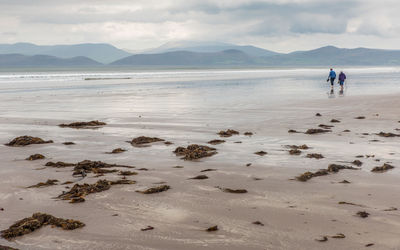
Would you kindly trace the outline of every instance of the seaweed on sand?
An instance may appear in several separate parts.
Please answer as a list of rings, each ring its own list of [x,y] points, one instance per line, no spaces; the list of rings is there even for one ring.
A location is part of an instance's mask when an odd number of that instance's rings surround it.
[[[336,119],[331,119],[331,121],[329,122],[334,123],[340,123],[340,121]]]
[[[80,128],[93,128],[102,126],[107,125],[106,123],[96,120],[92,120],[94,121],[84,122],[75,122],[68,124],[59,124],[60,127]]]
[[[245,189],[234,189],[228,188],[216,187],[219,189],[223,191],[224,192],[230,193],[241,194],[249,192]]]
[[[362,218],[367,218],[370,214],[368,212],[364,211],[359,211],[359,213],[358,211],[356,215]]]
[[[261,156],[263,156],[269,153],[265,152],[266,151],[259,151],[254,153],[254,154]]]
[[[394,168],[395,167],[387,163],[385,163],[380,167],[375,167],[370,171],[373,172],[380,173],[385,172],[389,170]]]
[[[194,144],[192,144],[185,148],[183,147],[179,147],[175,149],[174,153],[178,156],[183,156],[182,159],[187,160],[194,160],[206,157],[209,157],[214,155],[217,154],[216,149],[211,147]]]
[[[8,246],[0,245],[0,250],[19,250],[15,248],[13,248]]]
[[[125,152],[126,150],[121,148],[117,148],[115,149],[114,149],[110,152],[105,152],[108,154],[116,154]]]
[[[25,146],[33,144],[42,144],[53,143],[53,141],[51,140],[45,141],[42,139],[38,137],[26,136],[22,136],[14,138],[13,140],[6,144],[4,145],[8,146],[15,147]]]
[[[352,164],[358,166],[358,167],[362,166],[363,162],[362,162],[359,160],[353,160],[355,161],[351,162]]]
[[[103,180],[98,180],[97,182],[93,184],[89,184],[85,183],[83,184],[75,184],[68,192],[64,192],[56,198],[59,198],[63,200],[71,200],[71,204],[74,199],[82,198],[88,195],[88,194],[102,192],[107,190],[111,188],[112,185],[125,184],[135,184],[136,182],[132,180],[119,180],[115,181]]]
[[[212,140],[208,142],[208,144],[217,145],[225,142],[225,140],[221,140],[215,139],[217,140]]]
[[[16,237],[28,234],[42,227],[43,226],[50,225],[54,227],[59,227],[65,230],[73,230],[79,228],[85,227],[85,224],[79,221],[70,219],[66,219],[58,218],[48,214],[40,213],[36,213],[31,216],[18,221],[5,230],[1,231],[1,236],[6,239],[10,240]]]
[[[200,175],[196,176],[188,179],[201,180],[208,179],[209,177],[205,175]]]
[[[205,230],[208,232],[218,231],[219,229],[217,225],[210,227]]]
[[[73,175],[78,175],[92,172],[93,173],[104,173],[117,172],[117,170],[104,170],[104,168],[135,168],[132,166],[120,165],[114,164],[110,164],[99,161],[95,161],[85,160],[75,164],[71,163],[58,162],[54,163],[55,162],[50,162],[46,163],[46,166],[54,167],[59,168],[70,167],[74,167],[73,171]]]
[[[292,155],[300,155],[301,153],[302,152],[298,149],[291,149],[290,151],[289,149],[289,154]]]
[[[38,184],[27,187],[28,188],[37,188],[50,186],[55,185],[57,185],[57,181],[58,183],[59,181],[55,179],[49,179],[45,182],[39,182]]]
[[[400,135],[398,134],[396,134],[388,132],[381,132],[376,134],[379,136],[384,137],[400,137]]]
[[[307,134],[319,134],[323,133],[332,132],[331,130],[327,129],[309,129],[304,133]]]
[[[75,145],[75,143],[73,142],[64,142],[61,144],[68,145]]]
[[[308,158],[321,159],[325,157],[321,154],[317,153],[310,153],[309,155],[308,153],[306,157]]]
[[[139,173],[132,171],[121,171],[120,170],[119,175],[125,176],[129,176],[136,175]]]
[[[247,136],[252,136],[254,134],[251,132],[245,132],[244,135]]]
[[[25,159],[25,160],[32,161],[41,159],[45,159],[45,156],[41,154],[34,154],[32,155]]]
[[[44,165],[46,166],[58,168],[72,167],[76,165],[76,164],[71,163],[67,163],[59,161],[60,162],[48,162]]]
[[[301,145],[287,145],[285,146],[291,149],[297,149],[306,150],[310,148],[305,144]]]
[[[130,141],[131,145],[136,146],[143,146],[143,145],[152,143],[157,142],[165,141],[166,140],[155,137],[152,137],[140,136],[135,138]]]
[[[221,131],[217,133],[222,137],[231,137],[233,135],[238,135],[239,133],[238,131],[231,129],[229,129],[225,131]]]
[[[301,175],[296,177],[296,179],[300,181],[305,182],[314,177],[322,176],[327,175],[331,173],[336,173],[344,169],[357,170],[360,168],[356,168],[349,166],[334,164],[330,164],[327,169],[321,169],[313,173],[314,172],[306,172]]]
[[[330,129],[334,127],[335,126],[331,125],[320,124],[319,127],[325,129]]]
[[[149,188],[145,190],[141,191],[135,191],[143,194],[149,194],[158,193],[166,191],[170,189],[170,186],[168,185],[160,185],[162,186],[152,187],[154,188]]]

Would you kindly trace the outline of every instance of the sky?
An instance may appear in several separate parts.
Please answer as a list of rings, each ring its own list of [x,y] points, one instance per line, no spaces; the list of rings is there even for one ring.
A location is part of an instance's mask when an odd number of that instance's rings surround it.
[[[348,48],[362,47],[392,49],[400,49],[400,0],[228,0],[68,0],[0,0],[0,43],[28,42],[42,45],[88,43],[110,43],[117,47],[136,51],[157,47],[167,42],[186,41],[201,41],[224,42],[244,45],[248,44],[279,52],[289,52],[297,50],[306,50],[329,45]]]

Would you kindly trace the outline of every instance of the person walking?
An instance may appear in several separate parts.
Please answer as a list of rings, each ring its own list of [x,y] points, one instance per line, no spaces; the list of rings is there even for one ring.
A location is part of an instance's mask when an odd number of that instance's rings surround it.
[[[329,82],[331,82],[331,86],[333,89],[334,83],[335,78],[336,80],[336,75],[335,71],[331,68],[328,76],[327,82],[331,81]]]
[[[342,91],[343,91],[344,83],[346,79],[346,75],[341,71],[339,75],[338,82],[340,85]]]

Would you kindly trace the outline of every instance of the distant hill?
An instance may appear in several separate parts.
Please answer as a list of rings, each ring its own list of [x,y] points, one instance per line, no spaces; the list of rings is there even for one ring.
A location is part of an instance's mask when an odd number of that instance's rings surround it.
[[[19,54],[0,54],[0,67],[10,68],[29,67],[41,68],[42,67],[66,67],[89,66],[98,66],[102,65],[102,64],[93,60],[89,58],[80,56],[66,59],[54,57],[54,56],[43,55],[27,56]]]
[[[262,57],[257,62],[262,65],[287,66],[333,66],[337,65],[360,66],[381,66],[400,65],[400,50],[392,50],[370,49],[365,48],[347,49],[339,48],[332,46],[326,46],[318,49],[307,51],[299,51],[287,54],[283,54],[269,57]]]
[[[84,56],[99,62],[104,63],[109,63],[122,58],[132,55],[127,52],[108,44],[90,44],[60,45],[37,45],[29,43],[17,43],[15,44],[0,44],[0,54],[11,54],[34,55],[47,55],[54,56],[62,58],[69,58],[79,56]]]
[[[124,65],[147,66],[215,66],[238,65],[245,65],[254,64],[254,61],[252,57],[241,51],[237,50],[227,50],[219,52],[205,53],[185,51],[179,51],[169,52],[158,54],[142,54],[134,55],[115,61],[110,65]]]
[[[249,45],[244,45],[244,46],[225,43],[213,42],[201,42],[183,41],[181,42],[173,42],[167,43],[157,48],[149,50],[144,51],[143,54],[157,54],[169,52],[180,51],[200,52],[204,53],[213,52],[218,52],[228,50],[238,50],[243,52],[250,56],[255,57],[261,57],[266,56],[264,57],[275,55],[279,55],[279,53],[267,50],[253,46]]]

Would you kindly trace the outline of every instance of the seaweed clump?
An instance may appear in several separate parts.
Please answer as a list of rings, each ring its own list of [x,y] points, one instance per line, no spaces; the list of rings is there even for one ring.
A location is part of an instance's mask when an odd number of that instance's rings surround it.
[[[26,159],[26,160],[31,161],[42,159],[45,159],[45,156],[41,154],[34,154],[32,155],[27,158]]]
[[[131,139],[133,140],[129,143],[134,146],[142,146],[146,144],[157,142],[165,141],[166,140],[155,137],[151,137],[142,136]]]
[[[304,133],[307,134],[318,134],[330,132],[332,131],[328,129],[309,129]]]
[[[98,173],[104,173],[117,172],[117,170],[106,170],[103,168],[115,168],[113,167],[120,168],[135,168],[132,166],[120,165],[114,164],[110,164],[99,161],[95,161],[85,160],[80,162],[75,165],[73,175],[78,175],[84,173],[91,173],[89,172]]]
[[[308,158],[321,159],[325,157],[321,154],[317,153],[310,153],[309,155],[308,153],[306,157]]]
[[[207,179],[210,178],[206,175],[200,175],[196,176],[188,179],[201,180]]]
[[[334,164],[330,164],[327,169],[321,169],[313,173],[314,172],[306,172],[301,175],[296,177],[297,180],[300,181],[305,182],[314,177],[322,176],[327,175],[331,173],[336,173],[344,169],[357,170],[360,168],[356,168],[349,166]]]
[[[49,179],[45,182],[39,182],[38,184],[27,187],[30,188],[37,188],[50,186],[55,185],[57,185],[57,181],[58,183],[59,181],[55,179]]]
[[[68,124],[59,124],[60,127],[64,127],[77,128],[90,128],[98,127],[102,126],[107,125],[106,123],[98,121],[99,120],[92,120],[94,121],[84,122],[75,122]]]
[[[375,167],[370,171],[372,172],[376,172],[380,173],[385,172],[389,170],[394,168],[395,167],[387,163],[385,163],[380,167]]]
[[[233,135],[238,135],[239,133],[238,131],[231,129],[229,129],[225,131],[221,131],[217,133],[221,136],[219,137],[231,137]]]
[[[42,144],[53,143],[53,141],[51,140],[45,141],[42,139],[38,137],[26,136],[22,136],[14,138],[13,140],[6,144],[4,145],[8,146],[15,147],[25,146],[33,144]]]
[[[31,216],[18,221],[12,225],[8,229],[1,231],[1,236],[6,239],[10,240],[16,237],[28,234],[42,227],[43,226],[50,225],[54,227],[59,227],[65,230],[73,230],[79,228],[85,227],[85,224],[79,221],[70,219],[66,219],[58,218],[48,214],[40,213],[36,213]]]
[[[112,185],[125,184],[134,184],[137,182],[130,180],[120,180],[114,181],[102,180],[98,180],[96,183],[92,184],[86,184],[88,183],[80,184],[75,184],[68,192],[64,192],[56,198],[59,198],[63,200],[70,200],[72,204],[73,203],[76,203],[76,200],[83,200],[80,198],[82,198],[88,195],[88,194],[102,192],[110,189]]]
[[[379,136],[384,137],[400,137],[400,135],[398,134],[396,134],[388,132],[381,132],[376,134]]]
[[[291,149],[290,151],[289,149],[289,154],[292,155],[300,155],[301,153],[302,152],[298,149]]]
[[[217,140],[212,140],[208,142],[208,144],[217,145],[225,142],[225,140],[221,140],[215,139]]]
[[[170,186],[168,185],[162,185],[160,186],[159,186],[151,188],[141,191],[135,191],[143,194],[149,194],[158,193],[166,191],[170,189]]]
[[[254,153],[254,154],[261,156],[263,156],[269,153],[265,152],[266,151],[259,151]]]
[[[287,145],[285,146],[291,149],[297,149],[306,150],[310,148],[305,144],[301,145]]]
[[[0,245],[0,250],[19,250],[15,248],[13,248],[8,246]]]
[[[125,152],[127,150],[120,148],[115,148],[117,149],[113,149],[111,152],[107,152],[107,154],[116,154]]]
[[[216,149],[211,147],[194,144],[192,144],[185,148],[183,147],[179,147],[175,149],[174,153],[178,156],[183,156],[182,159],[187,160],[194,160],[206,157],[209,157],[214,155],[217,154]]]
[[[245,189],[236,189],[226,188],[216,187],[218,188],[224,192],[230,193],[241,194],[249,192]]]

